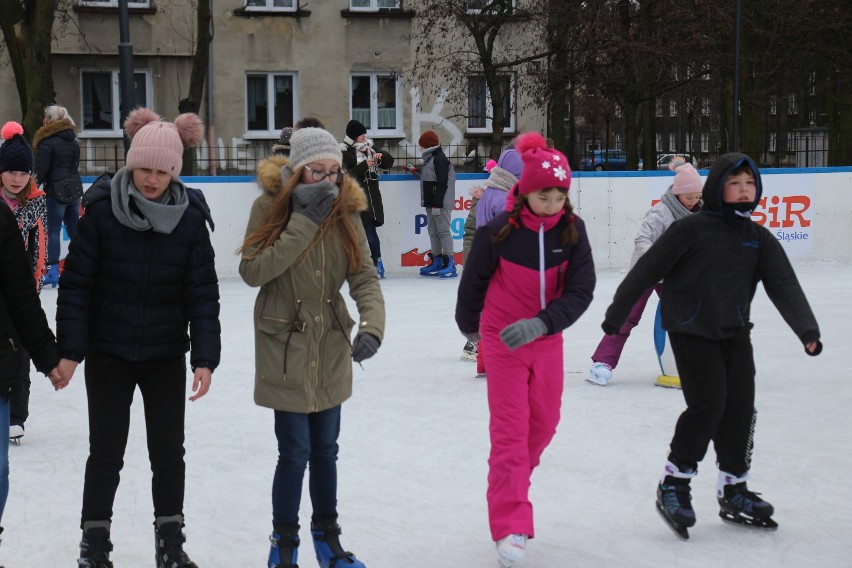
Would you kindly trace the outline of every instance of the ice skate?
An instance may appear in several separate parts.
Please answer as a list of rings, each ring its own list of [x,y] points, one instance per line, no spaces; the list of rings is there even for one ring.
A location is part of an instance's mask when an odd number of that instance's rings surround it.
[[[341,530],[335,519],[323,522],[311,523],[311,531],[317,560],[321,568],[366,568],[364,563],[357,559],[354,554],[343,549],[340,543]]]
[[[297,560],[300,541],[298,534],[299,529],[299,525],[283,525],[281,526],[275,526],[273,532],[269,538],[271,544],[268,561],[267,568],[298,568]]]
[[[464,361],[476,362],[477,358],[477,345],[473,343],[468,341],[465,345],[462,353],[460,359]]]
[[[378,276],[381,280],[385,278],[385,269],[381,258],[376,259],[376,267]]]
[[[589,372],[589,376],[586,380],[594,385],[605,386],[612,377],[612,368],[609,364],[598,362],[594,362]]]
[[[457,269],[452,255],[444,255],[445,263],[443,267],[435,272],[435,275],[443,279],[450,278],[454,278],[458,276]]]
[[[186,538],[182,531],[183,525],[183,518],[181,514],[169,517],[159,517],[155,523],[155,559],[157,568],[198,568],[197,564],[191,561],[183,549]]]
[[[689,538],[688,528],[694,525],[696,521],[695,513],[691,505],[690,481],[697,473],[691,469],[681,469],[671,461],[667,461],[661,479],[658,484],[656,506],[658,512],[663,519],[675,533],[679,537],[685,540]]]
[[[419,271],[421,275],[427,276],[434,275],[443,265],[440,255],[434,256],[429,252],[430,263],[426,266],[422,267]]]
[[[770,517],[774,512],[773,506],[759,497],[759,494],[749,490],[746,483],[747,476],[738,477],[720,471],[717,487],[717,497],[720,508],[720,518],[726,523],[773,531],[777,529],[779,525]]]
[[[78,559],[78,568],[113,568],[113,564],[109,559],[109,555],[113,548],[109,535],[110,525],[109,521],[96,521],[85,523],[83,535],[80,544],[80,556]]]
[[[526,553],[527,535],[519,534],[511,534],[499,540],[496,544],[499,564],[505,568],[509,568],[524,558]]]
[[[9,433],[9,439],[11,444],[16,446],[20,446],[23,437],[25,433],[25,429],[23,424],[14,424],[10,426]]]

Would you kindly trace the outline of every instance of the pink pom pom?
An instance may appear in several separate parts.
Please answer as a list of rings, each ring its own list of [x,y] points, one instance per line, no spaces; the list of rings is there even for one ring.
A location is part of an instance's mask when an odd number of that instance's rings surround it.
[[[151,122],[157,121],[161,121],[161,117],[156,113],[148,108],[140,107],[130,112],[127,117],[124,124],[124,128],[131,140],[141,128]]]
[[[528,132],[518,136],[516,140],[515,147],[516,151],[522,154],[530,150],[547,147],[546,141],[542,135],[536,132]]]
[[[484,171],[489,172],[497,165],[497,161],[493,159],[489,159],[485,166]]]
[[[22,125],[17,122],[13,121],[8,121],[0,130],[0,135],[5,141],[10,139],[16,135],[23,135],[24,131]]]
[[[196,113],[183,113],[176,118],[174,123],[185,148],[191,148],[199,145],[203,139],[204,133],[204,127],[203,123]]]
[[[676,156],[669,162],[668,169],[674,172],[679,167],[687,163],[683,156]]]

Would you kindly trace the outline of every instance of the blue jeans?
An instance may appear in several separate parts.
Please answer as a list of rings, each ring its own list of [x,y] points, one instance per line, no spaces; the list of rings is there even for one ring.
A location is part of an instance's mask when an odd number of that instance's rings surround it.
[[[5,507],[9,491],[9,441],[10,419],[10,398],[5,396],[0,396],[0,521],[2,517]]]
[[[47,228],[48,236],[47,259],[47,264],[51,266],[59,263],[60,249],[61,229],[63,222],[70,239],[75,235],[79,216],[81,199],[77,199],[72,202],[66,204],[60,203],[51,197],[47,197],[46,201],[47,205]]]
[[[278,442],[279,456],[272,487],[273,525],[298,524],[303,481],[306,466],[310,465],[309,491],[313,508],[312,518],[317,519],[337,516],[337,473],[336,462],[339,448],[337,442],[340,430],[341,405],[324,411],[307,414],[282,411],[275,411],[275,431]]]
[[[372,258],[375,263],[381,256],[381,249],[380,242],[375,221],[367,223],[364,224],[365,231]]]

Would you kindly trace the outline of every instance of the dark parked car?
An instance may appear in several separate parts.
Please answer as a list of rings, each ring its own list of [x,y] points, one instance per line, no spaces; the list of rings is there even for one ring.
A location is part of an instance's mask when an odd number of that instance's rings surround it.
[[[619,150],[595,150],[584,155],[580,162],[579,169],[589,171],[620,170],[627,170],[627,156],[626,152]],[[642,169],[642,161],[640,158],[639,165],[639,169]]]

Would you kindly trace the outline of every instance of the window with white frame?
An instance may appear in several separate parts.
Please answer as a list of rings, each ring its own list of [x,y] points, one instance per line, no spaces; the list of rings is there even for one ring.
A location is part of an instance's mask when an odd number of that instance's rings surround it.
[[[297,79],[296,73],[248,73],[246,77],[246,127],[247,133],[259,136],[276,136],[283,126],[292,126],[298,115]]]
[[[624,117],[623,116],[623,112],[622,108],[619,104],[615,104],[614,109],[614,113],[615,117],[620,118]]]
[[[769,101],[769,113],[772,117],[773,116],[777,115],[777,97],[773,95],[774,96],[770,96]]]
[[[673,133],[672,132],[669,136],[669,152],[675,152],[677,149],[677,134]]]
[[[709,133],[700,133],[700,152],[709,152]]]
[[[678,108],[677,101],[673,99],[670,100],[669,111],[669,116],[677,116],[678,110]]]
[[[692,134],[688,132],[685,136],[685,148],[687,152],[691,152],[692,150]]]
[[[468,14],[479,14],[483,12],[496,12],[503,8],[507,0],[465,0],[466,10]],[[517,3],[517,0],[511,0],[511,8],[514,9]]]
[[[808,83],[809,87],[809,95],[816,95],[816,87],[817,79],[816,72],[812,71],[809,75]]]
[[[703,64],[701,67],[701,74],[698,79],[704,80],[708,80],[711,78],[710,65],[708,64]]]
[[[777,134],[774,132],[769,133],[768,148],[768,152],[772,152],[772,153],[776,152],[777,142]]]
[[[469,75],[468,80],[468,105],[467,132],[490,132],[492,128],[493,107],[491,98],[484,75]],[[507,122],[504,132],[514,132],[515,128],[514,103],[515,92],[514,79],[512,75],[500,75],[499,81],[503,114]]]
[[[354,11],[377,11],[383,9],[401,9],[401,0],[350,0],[350,9]]]
[[[815,125],[817,116],[817,110],[813,109],[808,111],[808,120],[810,125]]]
[[[380,72],[378,73],[352,73],[350,81],[350,117],[362,123],[366,127],[368,136],[394,135],[402,133],[402,112],[400,78],[395,72]]]
[[[119,8],[119,0],[79,0],[79,6],[104,7]],[[128,0],[128,8],[148,8],[151,4],[150,0]]]
[[[677,64],[673,64],[671,67],[671,78],[674,82],[678,80],[678,68]]]
[[[794,115],[798,114],[798,110],[796,96],[797,95],[793,94],[788,96],[787,105],[787,115]]]
[[[297,0],[246,0],[245,7],[245,11],[279,11],[288,12],[297,11],[299,2]]]
[[[659,133],[657,133],[655,137],[655,150],[656,152],[660,152],[662,151],[663,139],[663,135]]]
[[[80,75],[81,82],[82,118],[82,133],[87,136],[122,137],[119,79],[119,70],[92,70],[82,69]],[[133,75],[134,91],[134,106],[149,106],[152,97],[151,72],[147,70],[136,70]]]
[[[662,117],[664,114],[664,107],[663,102],[661,99],[657,99],[655,103],[655,116],[658,117]]]
[[[702,116],[710,116],[710,99],[707,97],[703,97],[701,100],[701,107],[700,112]]]

